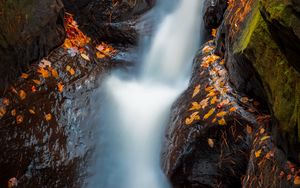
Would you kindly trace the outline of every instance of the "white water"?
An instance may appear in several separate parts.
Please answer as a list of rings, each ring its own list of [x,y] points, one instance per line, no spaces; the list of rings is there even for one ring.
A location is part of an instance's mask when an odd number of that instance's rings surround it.
[[[107,79],[104,84],[104,89],[106,98],[105,113],[102,113],[101,124],[100,138],[97,150],[96,163],[94,167],[94,175],[89,181],[89,187],[94,188],[98,187],[109,188],[161,188],[170,187],[160,167],[160,152],[162,141],[163,132],[169,116],[169,111],[172,104],[180,94],[187,86],[192,59],[197,49],[199,43],[200,29],[200,15],[202,0],[179,0],[176,8],[163,19],[159,25],[152,40],[147,54],[144,59],[144,63],[141,69],[141,75],[137,78],[133,78],[123,77],[118,74],[114,74]],[[173,0],[168,3],[174,3]]]

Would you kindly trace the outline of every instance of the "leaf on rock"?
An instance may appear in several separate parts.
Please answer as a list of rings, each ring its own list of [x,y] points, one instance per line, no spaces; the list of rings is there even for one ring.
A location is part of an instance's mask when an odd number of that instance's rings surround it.
[[[298,176],[297,175],[294,179],[294,184],[296,185],[300,185],[300,177]]]
[[[100,52],[96,52],[96,54],[97,58],[102,59],[106,57],[106,55]]]
[[[21,124],[23,122],[24,118],[22,115],[18,115],[16,118],[16,122],[17,124]]]
[[[54,69],[52,69],[51,72],[52,76],[56,78],[56,80],[59,76],[58,72]]]
[[[227,124],[224,118],[223,118],[219,120],[218,119],[218,124],[222,126],[226,125]]]
[[[218,113],[215,115],[218,117],[223,117],[228,113],[224,111],[222,111]]]
[[[194,112],[194,113],[189,116],[191,117],[187,117],[185,121],[185,124],[188,125],[192,124],[194,121],[199,120],[200,120],[199,112]]]
[[[206,54],[211,52],[214,48],[215,47],[211,46],[207,45],[208,46],[205,46],[202,50],[203,53],[207,53]]]
[[[197,85],[194,89],[192,97],[193,98],[198,94],[199,94],[201,87],[200,83],[199,85]]]
[[[255,156],[256,158],[260,157],[262,150],[261,149],[255,152]]]
[[[208,106],[208,102],[210,98],[205,98],[207,99],[203,99],[200,103],[202,109],[206,108]]]
[[[248,125],[247,124],[246,130],[248,134],[251,134],[253,131],[252,127]]]
[[[41,67],[36,71],[44,78],[48,78],[49,76],[49,72],[45,69]]]
[[[26,97],[26,92],[24,90],[20,90],[19,92],[19,96],[21,100],[24,100]]]
[[[45,59],[42,59],[39,64],[39,67],[44,69],[45,68],[48,66],[49,67],[51,67],[51,62]]]
[[[32,86],[31,89],[31,90],[34,94],[37,90],[35,86]]]
[[[188,110],[190,111],[197,110],[201,109],[201,105],[197,102],[193,102],[192,105],[192,107]]]
[[[212,110],[211,108],[207,114],[206,113],[203,119],[205,120],[209,118],[215,111],[215,108],[212,108]]]
[[[89,61],[90,61],[90,60],[89,56],[83,53],[81,53],[81,57],[86,60]]]
[[[261,142],[262,141],[266,140],[270,138],[270,136],[265,136],[261,138]]]
[[[30,114],[35,115],[35,111],[32,109],[28,109],[28,110]]]
[[[40,85],[42,83],[40,82],[42,81],[33,79],[32,81],[37,85]]]
[[[61,93],[63,91],[64,87],[64,86],[61,82],[57,84],[58,91]]]
[[[3,98],[2,103],[4,106],[8,106],[10,103],[9,99],[7,98]]]
[[[215,104],[218,100],[217,96],[214,96],[211,101],[211,104]]]
[[[2,118],[6,113],[6,109],[4,107],[0,107],[0,118]]]
[[[260,129],[260,134],[263,134],[265,131],[265,129],[263,128]]]
[[[21,76],[21,78],[26,79],[30,76],[29,75],[25,73],[22,73]]]
[[[12,116],[16,116],[16,109],[13,109],[11,112],[11,114]]]
[[[232,107],[228,110],[231,112],[235,112],[237,109],[234,107]]]
[[[208,138],[208,143],[209,147],[213,148],[214,146],[214,140],[210,138]]]
[[[44,117],[46,121],[50,121],[52,119],[52,115],[49,113],[44,116]]]
[[[75,71],[71,66],[67,65],[66,67],[66,71],[68,71],[70,75],[74,75],[75,73]]]

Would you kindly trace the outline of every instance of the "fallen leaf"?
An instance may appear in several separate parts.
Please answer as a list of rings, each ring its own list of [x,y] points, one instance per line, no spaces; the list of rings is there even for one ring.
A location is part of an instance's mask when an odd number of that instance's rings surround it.
[[[0,107],[0,118],[2,118],[6,113],[6,109],[4,107]]]
[[[16,109],[13,109],[11,112],[11,114],[12,116],[16,116]]]
[[[253,131],[252,127],[248,125],[247,125],[246,129],[248,134],[251,134]]]
[[[217,95],[217,92],[215,90],[211,90],[209,93],[208,95],[207,93],[207,97],[213,97]]]
[[[42,81],[33,79],[32,81],[36,84],[39,85],[42,83],[40,82]]]
[[[215,108],[212,108],[212,110],[211,108],[207,114],[204,114],[206,115],[202,118],[205,120],[209,118],[215,111]]]
[[[98,52],[96,52],[96,54],[97,58],[102,59],[106,57],[106,55],[102,53]]]
[[[81,57],[86,60],[89,61],[90,61],[90,60],[89,56],[83,53],[81,53]]]
[[[249,100],[249,98],[247,97],[242,97],[241,100],[242,103],[247,103]]]
[[[212,123],[215,123],[217,120],[217,118],[214,118],[212,121]]]
[[[237,109],[234,107],[232,107],[228,110],[231,112],[235,112]]]
[[[225,64],[225,60],[223,58],[220,62],[220,65],[224,65]]]
[[[30,113],[31,114],[35,115],[35,111],[32,109],[28,109],[28,110]]]
[[[211,104],[215,104],[218,100],[217,96],[214,96],[211,101]]]
[[[207,54],[207,53],[211,52],[214,48],[213,46],[207,46],[209,45],[205,46],[202,50],[202,52]]]
[[[213,148],[214,147],[214,143],[213,139],[209,138],[208,139],[208,143],[209,147]]]
[[[51,67],[51,62],[45,59],[42,59],[39,64],[39,67],[44,69],[45,68],[48,66],[49,67]]]
[[[207,99],[203,99],[200,103],[202,109],[206,108],[208,106],[208,102],[210,98],[205,98]]]
[[[226,125],[227,124],[224,118],[223,118],[219,120],[218,119],[218,124],[222,126]]]
[[[198,120],[200,120],[199,112],[194,112],[194,113],[189,116],[191,117],[187,117],[185,121],[185,124],[188,125],[189,125],[193,123],[193,121]]]
[[[205,89],[206,92],[209,92],[215,88],[212,86],[207,86]]]
[[[4,106],[8,106],[10,103],[9,99],[7,98],[3,98],[2,103]]]
[[[260,134],[263,134],[265,131],[265,129],[263,128],[260,129]]]
[[[46,121],[50,121],[52,119],[52,115],[49,113],[44,116]]]
[[[255,156],[256,158],[260,157],[262,150],[261,149],[255,152]]]
[[[201,87],[200,83],[199,85],[196,86],[193,92],[192,98],[193,98],[198,94],[199,94]]]
[[[19,92],[19,96],[21,100],[24,100],[26,97],[26,92],[24,90],[20,90]]]
[[[226,115],[227,113],[228,112],[222,111],[216,114],[217,117],[222,117]]]
[[[34,94],[37,90],[35,86],[32,86],[31,89],[31,90]]]
[[[22,115],[18,115],[16,118],[16,122],[17,124],[21,124],[23,122],[24,118]]]
[[[61,93],[63,90],[64,86],[61,82],[57,84],[58,91]]]
[[[217,29],[212,29],[211,35],[214,37],[216,37],[217,31]]]
[[[29,75],[25,73],[22,73],[21,76],[21,78],[26,79],[30,76]]]
[[[67,71],[71,74],[69,75],[74,75],[75,73],[75,71],[71,66],[67,65],[66,67],[66,71]]]
[[[262,141],[266,140],[270,138],[270,136],[265,136],[261,138],[261,142]]]
[[[49,72],[45,69],[41,67],[36,71],[44,78],[48,78],[49,76]]]
[[[52,69],[51,72],[52,76],[56,78],[60,77],[59,76],[58,72],[54,69]]]
[[[296,185],[300,185],[300,177],[298,176],[297,175],[294,179],[294,184]]]

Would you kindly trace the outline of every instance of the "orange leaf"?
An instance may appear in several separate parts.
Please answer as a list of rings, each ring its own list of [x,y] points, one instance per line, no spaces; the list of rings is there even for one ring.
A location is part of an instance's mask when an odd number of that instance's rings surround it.
[[[33,93],[36,92],[36,88],[37,87],[33,86],[32,85],[31,90]]]
[[[294,184],[296,185],[300,185],[300,177],[298,176],[297,175],[294,179]]]
[[[21,100],[24,100],[26,97],[26,92],[24,90],[20,90],[19,92],[19,96]]]
[[[209,92],[215,88],[213,86],[209,86],[204,89],[206,90],[204,91]]]
[[[24,118],[22,115],[18,115],[16,118],[16,122],[17,124],[21,124],[23,122]]]
[[[66,67],[66,71],[67,71],[71,74],[69,75],[74,75],[75,73],[75,71],[71,66],[67,65]]]
[[[41,67],[37,70],[38,74],[39,72],[43,78],[48,78],[49,76],[49,72],[45,69]]]
[[[11,112],[11,114],[12,116],[16,116],[16,109],[13,109]]]
[[[260,134],[263,134],[265,131],[265,129],[263,128],[260,129]]]
[[[208,143],[209,147],[213,148],[214,147],[214,143],[213,139],[209,138],[208,139]]]
[[[196,96],[200,91],[201,87],[200,83],[199,85],[196,86],[193,93],[192,98]]]
[[[226,125],[227,124],[224,118],[223,118],[219,120],[218,119],[218,124],[222,126]]]
[[[216,37],[217,31],[217,29],[212,29],[211,35],[214,37]]]
[[[8,106],[10,103],[9,99],[7,98],[3,98],[2,103],[3,105]]]
[[[246,129],[248,134],[251,134],[253,131],[252,127],[248,125],[247,125]]]
[[[195,102],[194,103],[193,101],[192,106],[189,110],[189,111],[198,110],[202,107],[201,106],[199,103]]]
[[[188,125],[189,125],[193,123],[193,121],[198,120],[200,120],[199,112],[194,112],[194,113],[189,116],[191,117],[187,117],[185,121],[185,124]]]
[[[207,54],[208,53],[210,52],[215,48],[211,46],[206,45],[208,46],[205,46],[202,50],[202,52]]]
[[[31,114],[35,115],[35,111],[32,109],[28,109],[28,110],[30,113]]]
[[[102,59],[106,57],[105,55],[99,52],[96,52],[96,54],[97,58]]]
[[[235,112],[237,109],[234,107],[233,107],[228,110],[231,112]]]
[[[81,53],[81,57],[86,60],[89,61],[90,61],[90,60],[89,56],[83,53]]]
[[[6,109],[4,107],[0,107],[0,118],[2,118],[6,113]]]
[[[217,117],[222,117],[226,115],[227,113],[228,112],[222,111],[216,114]]]
[[[41,83],[41,81],[39,80],[34,80],[36,79],[32,80],[35,84],[40,85]]]
[[[203,119],[206,120],[207,119],[215,112],[215,108],[213,108],[211,109],[210,110],[207,114],[206,113]]]
[[[50,121],[52,119],[52,115],[50,113],[48,114],[47,114],[44,116],[46,121]]]
[[[21,78],[26,79],[30,76],[29,75],[25,73],[22,73],[21,76]]]
[[[260,157],[262,150],[261,149],[255,152],[255,156],[256,158]]]
[[[53,77],[58,78],[59,76],[58,72],[54,69],[52,69],[51,72]]]
[[[215,96],[214,96],[211,101],[211,104],[215,104],[218,100],[219,99]]]
[[[64,86],[61,82],[57,84],[58,91],[61,93],[63,90]]]

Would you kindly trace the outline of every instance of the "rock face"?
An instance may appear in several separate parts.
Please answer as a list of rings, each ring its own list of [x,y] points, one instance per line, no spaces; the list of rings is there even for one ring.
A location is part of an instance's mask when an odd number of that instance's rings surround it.
[[[231,88],[229,95],[236,93],[235,98],[239,99],[241,95],[259,102],[261,107],[250,108],[237,101],[238,106],[251,114],[253,119],[246,117],[252,117],[238,111],[238,116],[231,113],[224,117],[228,125],[224,127],[217,126],[209,120],[203,120],[208,111],[201,109],[193,116],[186,114],[191,108],[190,103],[202,101],[209,95],[202,95],[203,86],[211,85],[209,81],[205,81],[207,75],[202,78],[204,69],[195,65],[190,87],[173,107],[171,120],[167,130],[163,158],[164,168],[174,187],[294,187],[299,185],[299,153],[300,91],[299,56],[300,52],[299,31],[300,31],[299,2],[294,0],[283,1],[279,0],[236,0],[229,2],[220,25],[213,23],[219,23],[218,16],[211,16],[210,12],[217,11],[217,7],[208,6],[204,19],[209,30],[219,25],[217,36],[214,40],[216,46],[212,52],[225,60],[225,68],[228,72],[228,83]],[[199,84],[201,85],[201,99],[191,99],[192,89]],[[236,136],[227,133],[225,138],[218,132],[235,129]],[[244,138],[243,145],[239,145],[230,138]],[[205,62],[205,57],[197,55],[196,64]],[[195,119],[191,125],[187,126],[185,120],[188,117]],[[222,141],[214,142],[214,147],[210,147],[213,142],[208,139],[217,140],[226,140],[226,144]],[[227,154],[225,149],[227,144],[233,148]],[[239,122],[238,129],[234,125],[234,121],[230,122],[231,118]],[[218,5],[219,1],[208,1],[208,5],[214,2]],[[206,51],[208,47],[204,47],[201,52]],[[235,157],[230,155],[234,153]]]
[[[31,63],[49,54],[49,52],[62,43],[65,36],[63,21],[64,10],[62,2],[59,0],[47,0],[43,1],[35,0],[26,0],[22,1],[0,1],[0,63],[0,91],[3,91],[5,85],[10,81],[16,78],[19,72],[26,69]]]

